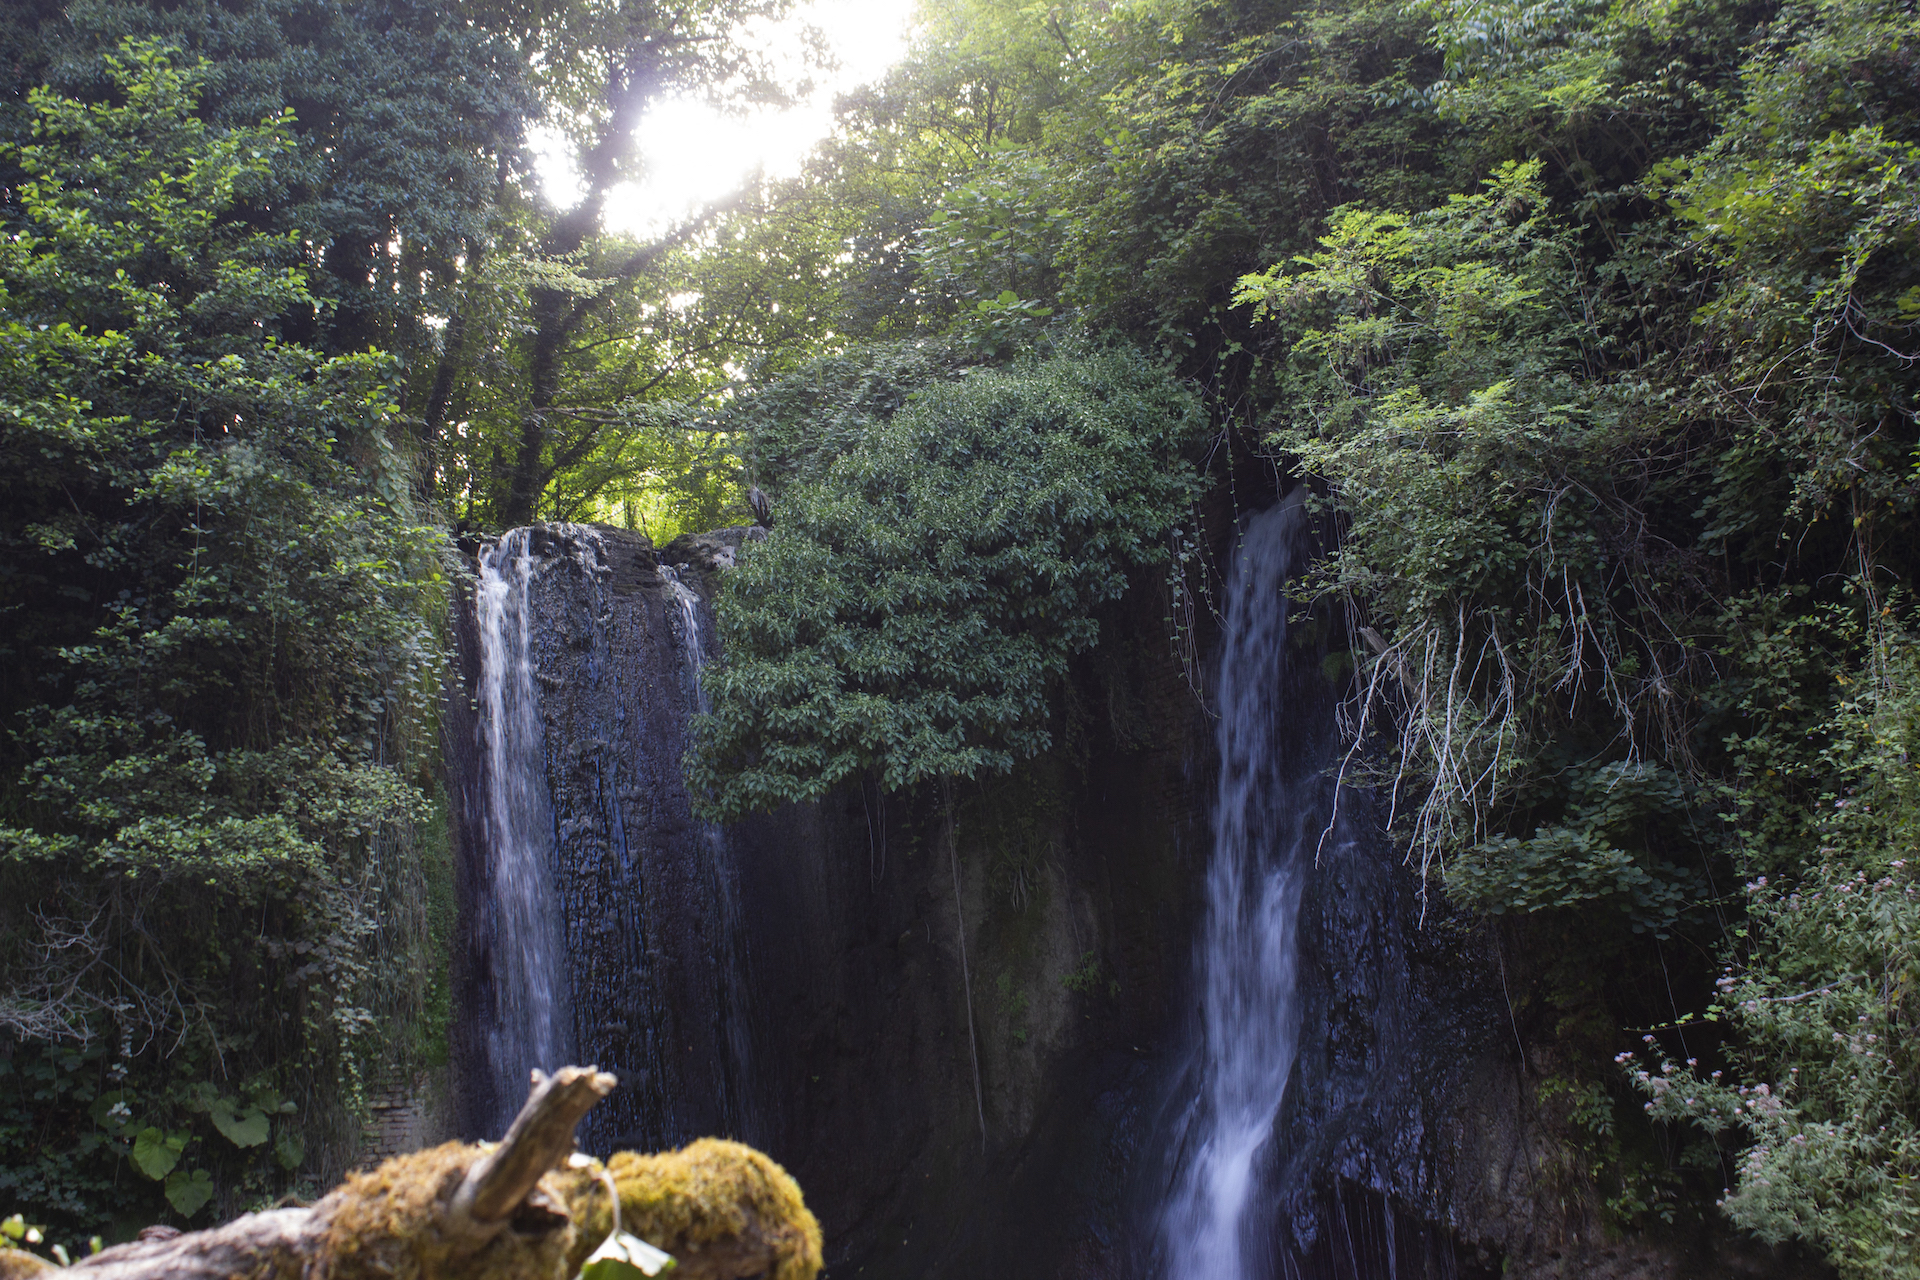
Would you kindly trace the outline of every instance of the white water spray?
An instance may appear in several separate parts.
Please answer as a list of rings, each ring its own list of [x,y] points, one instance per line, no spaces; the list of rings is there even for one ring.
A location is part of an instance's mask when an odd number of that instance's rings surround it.
[[[503,1132],[524,1100],[532,1068],[553,1072],[571,1058],[571,1018],[567,1007],[564,938],[553,880],[554,822],[546,781],[545,747],[531,646],[530,592],[536,568],[532,547],[534,529],[511,530],[480,551],[477,604],[481,649],[481,728],[487,761],[486,834],[490,852],[491,978],[494,1017],[486,1033],[486,1048],[500,1114],[495,1132]]]
[[[1265,1266],[1248,1255],[1247,1211],[1257,1187],[1257,1159],[1270,1141],[1296,1055],[1299,1028],[1296,917],[1317,831],[1316,774],[1293,775],[1281,758],[1288,603],[1285,588],[1304,511],[1298,496],[1250,519],[1231,571],[1218,693],[1220,777],[1213,813],[1214,845],[1208,874],[1206,915],[1198,956],[1204,1039],[1198,1085],[1186,1146],[1190,1154],[1179,1168],[1160,1223],[1168,1273],[1175,1280],[1252,1280]]]

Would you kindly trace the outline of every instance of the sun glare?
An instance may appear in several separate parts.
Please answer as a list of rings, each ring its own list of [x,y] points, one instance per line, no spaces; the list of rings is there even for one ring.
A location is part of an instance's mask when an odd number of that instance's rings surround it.
[[[767,24],[751,36],[777,54],[793,48],[798,76],[798,33],[808,24],[823,30],[840,65],[835,71],[816,73],[813,97],[786,111],[758,110],[740,116],[726,116],[697,101],[677,98],[660,102],[642,121],[639,134],[645,177],[614,190],[607,209],[608,230],[644,236],[664,229],[680,217],[730,193],[756,169],[775,177],[795,174],[812,146],[831,131],[833,96],[876,79],[905,54],[913,0],[809,0],[781,23]],[[578,198],[578,176],[556,134],[535,140],[541,176],[549,197],[564,205]]]

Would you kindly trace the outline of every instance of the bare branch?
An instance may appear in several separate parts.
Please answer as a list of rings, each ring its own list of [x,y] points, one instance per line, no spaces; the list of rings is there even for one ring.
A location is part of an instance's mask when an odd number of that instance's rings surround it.
[[[473,1165],[452,1203],[452,1216],[488,1226],[505,1220],[533,1189],[541,1176],[564,1161],[574,1148],[574,1132],[581,1118],[617,1085],[617,1078],[594,1067],[581,1068],[568,1066],[548,1077],[537,1070],[533,1073],[533,1091],[498,1147]]]

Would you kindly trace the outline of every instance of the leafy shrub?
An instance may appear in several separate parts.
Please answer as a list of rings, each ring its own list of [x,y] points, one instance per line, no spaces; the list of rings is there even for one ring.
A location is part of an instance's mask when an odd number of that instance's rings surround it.
[[[819,357],[754,392],[715,418],[717,427],[746,432],[750,438],[752,480],[775,492],[789,482],[822,479],[835,458],[859,445],[877,427],[899,411],[913,394],[937,382],[959,378],[965,365],[958,349],[946,341],[923,340],[866,344],[843,353]]]
[[[294,239],[260,232],[246,213],[287,153],[286,119],[218,130],[196,113],[200,69],[178,67],[161,48],[131,42],[104,62],[112,99],[89,103],[34,90],[30,139],[0,147],[10,178],[0,250],[0,458],[9,469],[0,609],[23,622],[3,642],[15,673],[0,689],[10,731],[0,822],[0,1067],[0,1191],[58,1232],[91,1231],[116,1212],[199,1214],[212,1194],[261,1195],[304,1156],[303,1124],[319,1137],[358,1128],[341,1114],[387,1047],[375,1033],[415,956],[390,925],[405,916],[406,882],[441,666],[435,620],[445,601],[436,532],[414,514],[398,433],[393,362],[373,351],[335,358],[283,338],[283,327],[316,311]],[[278,1110],[299,1094],[298,1120]],[[130,1180],[126,1159],[154,1182]]]
[[[696,721],[697,745],[687,760],[690,785],[712,814],[722,817],[815,797],[869,767],[892,789],[943,777],[1003,772],[1051,744],[1046,695],[1070,657],[1098,640],[1097,608],[1125,591],[1128,569],[1164,557],[1160,541],[1196,492],[1197,480],[1180,449],[1205,423],[1197,399],[1161,369],[1134,355],[1084,352],[929,386],[812,475],[782,489],[777,528],[728,579],[717,605],[724,657],[707,678],[713,713]]]
[[[1837,674],[1845,696],[1825,722],[1787,742],[1764,742],[1747,753],[1748,768],[1775,778],[1791,772],[1812,783],[1805,836],[1818,843],[1802,860],[1782,860],[1777,824],[1750,825],[1747,860],[1776,869],[1752,877],[1744,886],[1750,920],[1722,978],[1714,1015],[1738,1033],[1735,1072],[1702,1072],[1695,1061],[1678,1064],[1648,1046],[1657,1066],[1630,1052],[1620,1057],[1656,1119],[1695,1121],[1713,1133],[1738,1133],[1752,1142],[1737,1160],[1738,1181],[1722,1203],[1730,1218],[1770,1241],[1800,1239],[1823,1247],[1843,1276],[1912,1280],[1920,1271],[1920,984],[1920,706],[1920,643],[1890,629],[1874,641],[1868,671]]]
[[[1317,252],[1241,280],[1239,300],[1288,324],[1298,399],[1272,441],[1322,480],[1346,531],[1314,573],[1316,588],[1365,610],[1370,657],[1361,689],[1360,722],[1391,706],[1399,719],[1391,781],[1416,861],[1436,873],[1452,857],[1448,886],[1472,907],[1521,912],[1601,898],[1621,906],[1639,928],[1665,929],[1698,894],[1689,826],[1669,819],[1692,805],[1690,704],[1677,695],[1706,664],[1689,617],[1707,602],[1696,565],[1635,539],[1675,484],[1701,473],[1690,462],[1652,463],[1633,390],[1590,377],[1594,283],[1582,278],[1574,232],[1553,214],[1535,161],[1500,166],[1478,191],[1417,214],[1339,209]]]

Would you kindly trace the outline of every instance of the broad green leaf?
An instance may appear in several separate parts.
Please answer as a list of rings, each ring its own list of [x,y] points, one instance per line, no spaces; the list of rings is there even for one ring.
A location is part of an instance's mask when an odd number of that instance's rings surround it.
[[[214,1188],[209,1171],[198,1169],[189,1174],[184,1171],[176,1171],[167,1177],[165,1185],[165,1196],[172,1207],[184,1217],[192,1217],[213,1195]]]
[[[623,1257],[604,1256],[596,1255],[583,1264],[578,1280],[644,1280],[646,1273]]]
[[[613,1232],[583,1264],[578,1280],[642,1280],[646,1277],[654,1277],[676,1266],[675,1258],[663,1251],[628,1232]]]
[[[187,1135],[183,1133],[167,1134],[155,1127],[148,1127],[140,1132],[135,1139],[132,1156],[135,1166],[147,1177],[157,1181],[163,1179],[175,1168],[186,1145]]]
[[[274,1152],[277,1162],[284,1168],[290,1171],[297,1169],[304,1158],[304,1144],[302,1136],[295,1130],[283,1123],[275,1142]]]
[[[269,1135],[269,1121],[260,1109],[252,1106],[240,1107],[231,1099],[220,1098],[210,1106],[210,1116],[217,1130],[232,1143],[243,1148],[256,1146],[265,1142]]]

